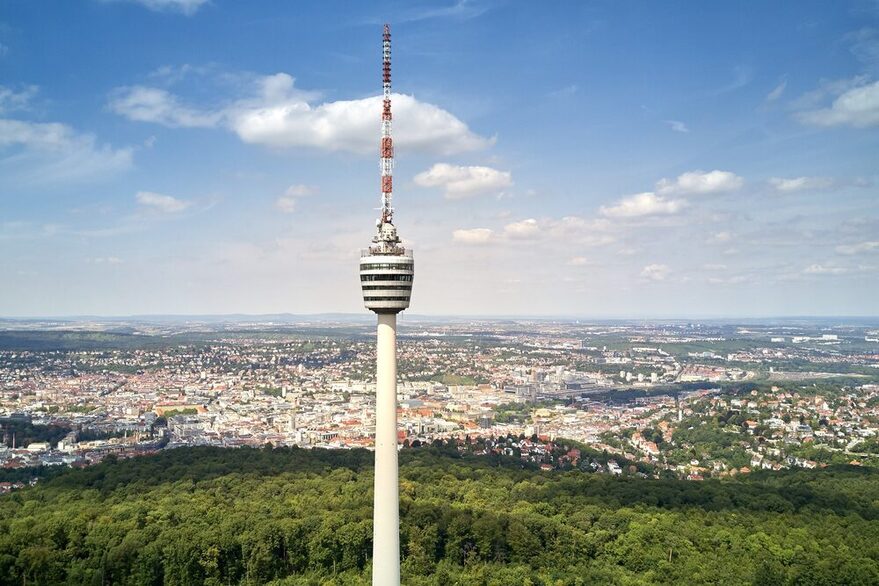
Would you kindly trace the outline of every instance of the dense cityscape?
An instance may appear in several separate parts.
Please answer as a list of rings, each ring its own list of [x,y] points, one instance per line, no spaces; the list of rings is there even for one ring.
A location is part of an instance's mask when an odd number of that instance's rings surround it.
[[[588,322],[557,320],[414,320],[403,322],[400,335],[399,438],[403,449],[442,442],[463,452],[520,458],[548,470],[577,468],[590,472],[676,477],[694,480],[750,473],[754,469],[814,468],[836,463],[879,465],[879,327],[854,321],[790,321],[774,323]],[[56,323],[8,322],[0,340],[0,384],[1,466],[6,469],[92,465],[110,454],[123,458],[183,446],[290,446],[332,448],[371,447],[374,430],[374,349],[367,326],[355,320],[341,318],[307,322]],[[0,484],[7,492],[27,480]]]

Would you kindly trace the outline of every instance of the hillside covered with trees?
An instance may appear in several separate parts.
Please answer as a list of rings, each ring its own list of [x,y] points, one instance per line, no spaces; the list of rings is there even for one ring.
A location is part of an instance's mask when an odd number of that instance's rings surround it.
[[[434,447],[404,450],[401,455],[401,531],[403,583],[415,585],[610,584],[879,584],[879,471],[848,467],[755,474],[740,480],[695,482],[614,477],[580,472],[538,472],[517,461],[458,456],[456,452]],[[147,457],[67,471],[29,488],[0,497],[0,584],[235,584],[369,584],[372,522],[372,453],[361,450],[244,449],[182,448]]]

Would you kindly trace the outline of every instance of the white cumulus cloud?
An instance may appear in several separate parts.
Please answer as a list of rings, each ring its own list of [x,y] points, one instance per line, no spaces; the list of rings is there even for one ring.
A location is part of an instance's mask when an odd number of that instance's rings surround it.
[[[537,220],[533,218],[529,218],[521,221],[508,224],[504,227],[504,233],[508,238],[515,239],[530,239],[539,235],[540,231],[540,227]]]
[[[117,88],[111,95],[109,106],[111,110],[132,120],[156,123],[173,127],[202,127],[221,126],[235,133],[243,142],[278,148],[311,148],[329,151],[344,151],[364,154],[376,152],[380,127],[381,95],[360,99],[315,103],[318,95],[294,88],[294,78],[285,72],[251,79],[246,98],[226,103],[214,108],[200,108],[185,104],[181,99],[163,89],[139,86]],[[392,94],[394,116],[394,139],[396,146],[411,151],[448,155],[486,148],[495,142],[471,131],[466,124],[442,108],[403,94]]]
[[[455,229],[452,234],[453,241],[464,244],[487,244],[493,240],[494,234],[492,230],[487,228],[475,228],[471,229]]]
[[[744,183],[743,179],[734,173],[727,171],[715,170],[707,172],[698,170],[680,174],[676,179],[661,179],[656,186],[656,192],[663,195],[677,194],[681,195],[696,194],[710,194],[734,191],[741,188]]]
[[[613,229],[613,223],[606,219],[586,219],[576,216],[566,216],[559,219],[548,217],[538,219],[530,218],[508,223],[491,236],[491,240],[499,242],[529,241],[543,245],[552,246],[560,245],[568,247],[575,245],[579,247],[593,247],[606,245],[615,241],[615,237],[608,232]]]
[[[782,178],[774,177],[769,179],[770,185],[778,191],[786,193],[807,190],[825,189],[833,186],[833,179],[825,177],[811,177],[803,176],[794,178]]]
[[[449,199],[456,199],[489,193],[496,193],[512,185],[511,173],[482,166],[457,166],[444,163],[437,163],[428,170],[415,176],[414,181],[417,185],[424,187],[442,187],[445,191],[445,196]]]
[[[675,214],[683,210],[687,205],[685,201],[668,199],[651,192],[645,192],[620,199],[616,205],[610,206],[602,206],[600,210],[601,214],[609,218],[631,218],[661,215],[668,215]]]
[[[879,81],[848,89],[838,96],[829,107],[799,112],[796,117],[803,123],[811,125],[827,127],[836,126],[850,126],[858,128],[864,128],[879,125]]]
[[[191,206],[191,202],[168,195],[145,191],[137,193],[135,197],[138,203],[146,207],[160,212],[169,214],[182,212]]]
[[[265,107],[240,108],[232,113],[230,123],[232,128],[244,142],[280,147],[315,147],[327,150],[338,150],[366,153],[375,151],[380,122],[377,113],[381,111],[381,97],[377,96],[364,99],[330,102],[314,106],[296,101]],[[396,94],[392,97],[395,123],[394,138],[396,146],[411,150],[446,155],[486,148],[493,142],[475,134],[461,121],[448,112],[434,105],[417,101],[413,96]]]

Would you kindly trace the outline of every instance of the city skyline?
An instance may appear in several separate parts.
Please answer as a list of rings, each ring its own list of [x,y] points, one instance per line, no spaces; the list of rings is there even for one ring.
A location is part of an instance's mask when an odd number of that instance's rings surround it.
[[[723,316],[876,315],[879,311],[879,213],[874,153],[879,152],[879,9],[872,2],[735,7],[569,5],[557,11],[504,3],[381,4],[375,7],[242,6],[217,0],[84,1],[54,4],[52,10],[14,1],[0,19],[0,223],[1,271],[10,278],[0,293],[1,316],[189,314],[357,313],[362,303],[351,263],[370,232],[379,192],[375,162],[380,121],[376,32],[385,18],[394,26],[396,47],[395,130],[399,151],[396,193],[408,246],[418,247],[419,294],[412,307],[413,315]]]

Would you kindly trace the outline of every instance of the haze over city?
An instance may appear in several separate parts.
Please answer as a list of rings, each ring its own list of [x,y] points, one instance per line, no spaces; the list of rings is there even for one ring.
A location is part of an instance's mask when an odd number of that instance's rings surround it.
[[[191,0],[83,1],[50,3],[7,1],[0,16],[0,268],[0,316],[363,312],[356,272],[357,251],[369,240],[379,201],[376,142],[380,121],[376,28],[387,19],[394,27],[396,198],[406,246],[415,246],[420,274],[411,314],[487,314],[620,316],[875,315],[879,309],[879,217],[876,164],[879,111],[879,10],[875,2],[805,2],[746,5],[567,3],[548,10],[540,3],[486,2],[408,3],[234,3]]]

